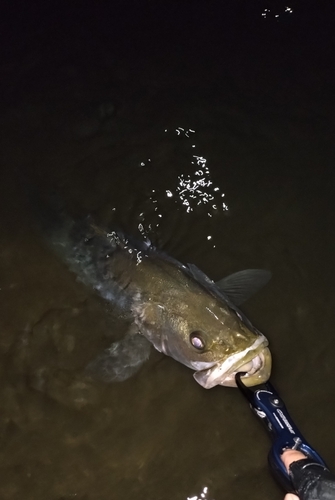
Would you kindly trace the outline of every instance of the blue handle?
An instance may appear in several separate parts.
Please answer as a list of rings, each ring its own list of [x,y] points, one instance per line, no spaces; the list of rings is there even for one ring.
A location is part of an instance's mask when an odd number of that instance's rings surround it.
[[[251,408],[255,414],[262,422],[266,426],[272,437],[273,443],[268,456],[269,465],[274,474],[277,479],[287,492],[295,492],[289,475],[281,459],[281,455],[285,449],[294,449],[300,451],[317,463],[327,468],[325,463],[318,453],[309,445],[291,418],[284,403],[275,389],[269,382],[265,384],[251,388],[246,387],[241,380],[241,374],[236,374],[236,382],[238,387],[250,403]]]

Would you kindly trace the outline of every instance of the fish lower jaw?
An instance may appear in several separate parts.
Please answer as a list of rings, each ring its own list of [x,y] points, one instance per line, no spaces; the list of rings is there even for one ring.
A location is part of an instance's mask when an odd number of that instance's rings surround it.
[[[244,385],[251,387],[265,382],[270,378],[272,361],[270,352],[268,347],[258,345],[256,350],[249,350],[244,356],[240,356],[239,360],[232,360],[228,366],[227,361],[221,364],[216,364],[210,368],[195,372],[193,376],[197,382],[205,388],[209,389],[215,386],[220,385],[230,387],[236,387],[235,375],[238,373],[244,372],[242,378]]]
[[[221,385],[233,387],[236,387],[235,377],[237,373],[243,373],[245,374],[241,377],[244,385],[250,387],[264,383],[270,378],[272,364],[271,355],[269,350],[266,346],[262,351],[249,361],[240,366],[232,373],[222,381]]]

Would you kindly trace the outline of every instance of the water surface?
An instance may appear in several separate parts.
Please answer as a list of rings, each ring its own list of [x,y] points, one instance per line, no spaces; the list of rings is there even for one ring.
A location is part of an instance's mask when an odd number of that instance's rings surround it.
[[[128,327],[125,319],[81,283],[44,244],[23,195],[22,183],[32,181],[46,198],[57,188],[73,215],[94,214],[99,220],[113,222],[139,237],[144,236],[180,261],[194,263],[215,280],[244,268],[267,268],[274,274],[270,284],[242,308],[269,339],[274,359],[273,379],[299,427],[334,470],[335,444],[331,438],[335,408],[334,275],[334,146],[332,38],[327,27],[327,11],[293,9],[291,15],[277,2],[280,18],[266,14],[267,2],[246,6],[242,2],[209,8],[197,2],[191,11],[183,4],[130,4],[128,13],[102,7],[68,8],[27,10],[28,26],[22,18],[11,19],[2,71],[1,134],[2,139],[0,308],[1,404],[0,498],[6,499],[155,499],[220,498],[279,499],[284,496],[267,469],[268,437],[236,390],[221,387],[206,391],[196,384],[189,369],[153,350],[150,360],[136,376],[120,385],[88,380],[84,367]]]

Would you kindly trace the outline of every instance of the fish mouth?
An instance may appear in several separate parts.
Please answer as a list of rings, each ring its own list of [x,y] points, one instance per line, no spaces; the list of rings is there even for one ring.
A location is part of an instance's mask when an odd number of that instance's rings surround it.
[[[237,387],[235,377],[237,373],[243,373],[242,378],[244,386],[250,387],[264,383],[269,379],[271,373],[272,361],[270,350],[267,346],[263,351],[256,355],[254,358],[240,366],[231,374],[230,374],[224,379],[220,385],[228,386],[233,387]]]
[[[194,373],[194,377],[197,382],[205,388],[211,388],[217,385],[221,385],[231,387],[236,387],[235,377],[237,373],[243,373],[242,380],[245,386],[250,387],[264,383],[269,379],[271,372],[272,362],[270,350],[264,344],[256,350],[250,350],[244,354],[234,355],[239,359],[230,359],[229,366],[226,365],[227,362],[217,364],[207,370],[199,371]]]

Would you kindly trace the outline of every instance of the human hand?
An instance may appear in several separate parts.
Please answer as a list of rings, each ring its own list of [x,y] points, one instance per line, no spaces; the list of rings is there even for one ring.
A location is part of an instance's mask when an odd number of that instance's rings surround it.
[[[289,470],[289,467],[292,462],[306,458],[306,456],[302,453],[296,450],[290,450],[291,449],[284,451],[284,452],[281,457],[284,464],[287,470]],[[288,493],[287,495],[286,493],[284,500],[299,500],[298,496],[292,493]]]

